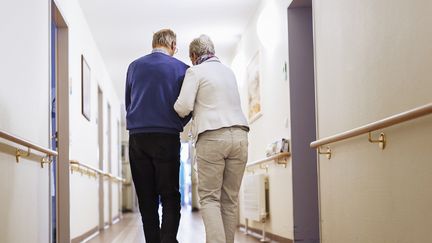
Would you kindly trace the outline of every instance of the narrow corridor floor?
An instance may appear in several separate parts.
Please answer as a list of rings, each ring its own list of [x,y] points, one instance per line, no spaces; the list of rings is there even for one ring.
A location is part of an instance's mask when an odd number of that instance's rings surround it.
[[[141,219],[139,214],[125,214],[122,220],[90,240],[88,243],[145,243],[142,227]],[[205,231],[203,222],[199,212],[191,212],[187,210],[182,210],[182,214],[178,237],[179,243],[205,243]],[[237,231],[235,243],[250,243],[259,242],[259,240],[249,236],[244,235],[241,231]]]

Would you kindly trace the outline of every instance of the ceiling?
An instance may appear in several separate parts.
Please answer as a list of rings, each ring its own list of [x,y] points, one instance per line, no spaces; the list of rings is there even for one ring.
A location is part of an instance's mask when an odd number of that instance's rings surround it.
[[[163,28],[171,28],[176,32],[178,53],[174,56],[187,63],[191,64],[188,55],[188,46],[191,40],[202,34],[207,34],[212,38],[215,44],[216,54],[223,62],[230,64],[233,57],[236,45],[259,4],[259,0],[160,0],[156,1],[142,0],[80,0],[80,4],[87,20],[94,38],[98,46],[119,97],[123,100],[124,94],[124,85],[127,67],[133,60],[150,52],[153,33]]]

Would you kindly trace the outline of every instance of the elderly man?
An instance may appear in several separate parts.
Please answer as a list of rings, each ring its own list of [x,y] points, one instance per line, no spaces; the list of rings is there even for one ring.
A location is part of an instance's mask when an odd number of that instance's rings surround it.
[[[198,191],[202,208],[202,214],[205,225],[207,243],[233,243],[237,223],[238,195],[247,159],[248,140],[247,135],[249,128],[245,117],[241,109],[240,99],[236,79],[232,70],[222,64],[215,55],[214,45],[209,37],[203,35],[191,42],[189,50],[191,61],[195,65],[187,70],[184,82],[179,96],[174,106],[175,109],[180,116],[185,117],[193,111],[193,135],[197,137],[196,148],[198,168]]]
[[[176,238],[180,219],[179,167],[180,163],[180,140],[179,135],[188,119],[181,119],[172,108],[179,93],[188,66],[182,62],[172,57],[176,51],[176,35],[172,30],[164,29],[153,34],[153,50],[151,54],[142,57],[132,62],[128,68],[126,84],[126,94],[127,128],[130,134],[129,143],[129,152],[132,175],[138,198],[145,236],[147,243],[171,243],[178,242]],[[161,228],[158,215],[159,200],[162,204],[163,215]]]

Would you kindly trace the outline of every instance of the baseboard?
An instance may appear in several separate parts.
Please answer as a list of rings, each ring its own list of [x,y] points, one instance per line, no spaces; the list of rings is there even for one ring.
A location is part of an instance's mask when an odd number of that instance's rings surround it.
[[[99,232],[99,227],[97,226],[95,227],[83,234],[71,240],[71,243],[78,243],[82,242],[92,236]]]
[[[121,220],[122,216],[120,214],[116,216],[115,216],[112,221],[112,225],[116,224],[117,223]]]
[[[266,233],[266,237],[273,241],[275,241],[279,243],[293,243],[295,242],[291,239],[286,238],[267,232]],[[263,232],[259,229],[253,228],[249,226],[248,229],[250,231],[256,234],[261,235],[262,233]],[[245,225],[242,224],[238,225],[242,228],[245,228]]]

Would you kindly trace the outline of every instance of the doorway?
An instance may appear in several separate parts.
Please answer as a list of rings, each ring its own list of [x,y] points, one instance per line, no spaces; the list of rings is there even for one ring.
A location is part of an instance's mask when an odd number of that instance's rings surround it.
[[[57,116],[57,76],[57,62],[57,38],[58,28],[53,20],[51,23],[51,72],[50,95],[50,105],[51,115],[50,120],[51,124],[50,135],[51,149],[57,151],[58,145]],[[51,217],[50,224],[50,238],[51,242],[56,242],[56,232],[57,216],[56,209],[57,211],[56,200],[56,183],[57,159],[58,158],[54,157],[51,165],[50,172],[50,194],[51,198],[50,203],[50,213]]]
[[[51,242],[70,242],[70,235],[69,174],[69,89],[68,58],[68,27],[62,15],[54,2],[51,2],[50,37],[50,66],[51,70],[50,75],[51,79],[50,84],[50,145],[52,149],[58,151],[58,157],[53,160],[50,169],[50,237]]]
[[[116,122],[117,128],[117,159],[116,157],[117,165],[117,176],[119,176],[123,178],[125,178],[125,176],[124,176],[121,168],[122,164],[121,152],[120,152],[122,148],[121,143],[121,129],[120,120],[117,120],[117,124]],[[118,183],[117,186],[118,195],[117,193],[118,207],[118,209],[116,219],[119,218],[121,218],[122,214],[122,189],[123,183]]]
[[[179,183],[179,187],[181,194],[181,205],[185,208],[192,209],[192,169],[193,171],[192,164],[192,159],[190,156],[191,143],[188,141],[181,141],[180,158],[180,166]]]
[[[288,8],[288,32],[290,87],[291,125],[292,153],[293,195],[294,221],[294,241],[308,243],[320,243],[319,226],[318,180],[317,163],[317,156],[316,151],[310,148],[309,144],[316,139],[315,85],[314,80],[314,56],[312,0],[294,0]]]
[[[107,136],[108,140],[107,151],[108,152],[107,159],[107,171],[108,173],[112,174],[112,135],[111,128],[112,130],[111,117],[111,105],[107,103]],[[112,212],[113,208],[112,195],[113,194],[112,189],[112,180],[107,180],[108,188],[108,214],[107,218],[108,222],[105,223],[109,226],[112,225],[113,214]]]
[[[98,114],[97,118],[98,134],[98,152],[99,166],[99,170],[103,171],[104,169],[104,139],[103,106],[103,93],[100,87],[98,87]],[[105,226],[104,221],[105,223],[104,216],[104,207],[105,209],[104,202],[104,197],[105,199],[104,192],[104,178],[103,176],[99,176],[99,230],[103,230]]]

